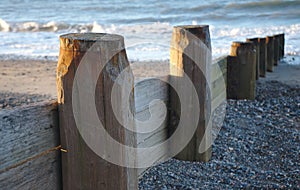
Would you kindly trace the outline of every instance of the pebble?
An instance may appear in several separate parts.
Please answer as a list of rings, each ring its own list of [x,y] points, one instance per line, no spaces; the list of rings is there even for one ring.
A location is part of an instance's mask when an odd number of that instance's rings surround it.
[[[257,83],[257,96],[255,101],[245,100],[228,100],[227,104],[225,120],[213,146],[213,155],[211,160],[207,163],[203,163],[183,161],[172,159],[158,165],[150,168],[140,177],[139,184],[139,189],[220,189],[287,189],[300,189],[299,176],[300,140],[300,86],[291,86],[275,81],[259,83]],[[51,99],[48,95],[34,95],[6,92],[0,92],[0,110],[11,109],[15,107]]]
[[[300,129],[299,125],[300,111],[300,86],[290,86],[276,81],[266,82],[257,82],[257,96],[255,101],[245,100],[228,100],[225,119],[219,134],[213,146],[213,155],[211,160],[207,163],[202,163],[182,161],[171,159],[156,166],[150,168],[140,177],[139,184],[139,189],[229,189],[300,189],[299,176],[300,140]]]

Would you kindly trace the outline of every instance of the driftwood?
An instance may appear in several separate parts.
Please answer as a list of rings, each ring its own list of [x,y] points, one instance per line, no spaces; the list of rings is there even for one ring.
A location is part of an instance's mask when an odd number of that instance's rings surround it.
[[[8,189],[12,190],[17,189],[61,189],[60,147],[58,122],[57,103],[53,102],[44,102],[22,107],[18,107],[17,109],[0,111],[0,141],[1,145],[0,150],[0,179],[1,189]]]
[[[127,151],[113,149],[110,144],[104,145],[99,143],[99,146],[104,146],[105,150],[104,155],[101,157],[95,153],[98,149],[92,150],[88,145],[86,139],[82,139],[82,134],[79,134],[78,127],[84,130],[89,125],[89,120],[83,120],[81,125],[76,124],[73,111],[74,106],[78,107],[81,114],[79,118],[84,114],[91,115],[91,120],[95,119],[93,115],[99,116],[100,121],[106,130],[105,134],[97,134],[91,130],[85,132],[92,137],[96,135],[102,135],[98,139],[107,139],[111,137],[115,139],[122,144],[126,144],[135,147],[136,141],[133,134],[122,126],[118,121],[113,110],[111,99],[113,84],[119,92],[121,85],[116,82],[117,77],[129,65],[124,47],[124,38],[118,35],[98,34],[85,33],[87,34],[68,34],[60,37],[60,53],[57,70],[57,80],[61,138],[62,147],[68,151],[62,154],[63,189],[69,190],[78,189],[137,189],[137,173],[135,169],[131,169],[113,164],[102,158],[112,158],[122,162],[127,159]],[[82,76],[83,82],[87,81],[96,80],[98,84],[86,85],[91,88],[95,86],[95,91],[91,92],[91,95],[86,94],[89,88],[85,91],[79,91],[79,88],[85,87],[77,80],[78,95],[85,95],[88,99],[78,99],[73,101],[72,96],[73,84],[76,73],[81,65],[89,73]],[[122,93],[116,93],[117,98],[115,104],[122,105],[122,101],[129,101],[124,99]],[[85,106],[91,98],[98,113],[94,113],[92,109]],[[117,158],[106,152],[113,151],[119,154]],[[82,61],[87,52],[89,53],[86,62]],[[128,78],[129,82],[133,88],[133,79]],[[129,98],[133,105],[133,93]],[[96,73],[103,67],[101,74]],[[95,100],[91,97],[95,95]],[[124,109],[119,107],[119,111]]]

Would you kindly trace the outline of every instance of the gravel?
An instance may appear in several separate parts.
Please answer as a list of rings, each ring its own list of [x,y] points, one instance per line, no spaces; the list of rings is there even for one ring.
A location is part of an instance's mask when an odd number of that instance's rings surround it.
[[[300,132],[300,86],[291,86],[274,81],[257,82],[257,96],[255,101],[245,100],[228,100],[228,102],[225,120],[218,136],[213,146],[213,153],[211,161],[204,163],[181,161],[174,159],[148,169],[139,180],[139,189],[230,189],[245,188],[296,189],[300,189]],[[26,104],[48,100],[50,97],[46,95],[33,95],[14,93],[0,92],[0,109],[7,109]]]
[[[50,100],[51,99],[50,96],[46,95],[30,94],[15,93],[9,92],[0,92],[0,111],[3,109],[9,109],[13,108],[17,106],[26,105],[34,103],[39,102],[46,100]]]
[[[211,161],[207,163],[202,163],[183,161],[173,159],[148,169],[139,180],[139,189],[226,189],[255,188],[272,189],[300,189],[300,132],[300,86],[291,86],[275,81],[257,82],[257,96],[255,101],[245,100],[228,100],[225,120],[218,136],[213,146],[213,153]]]

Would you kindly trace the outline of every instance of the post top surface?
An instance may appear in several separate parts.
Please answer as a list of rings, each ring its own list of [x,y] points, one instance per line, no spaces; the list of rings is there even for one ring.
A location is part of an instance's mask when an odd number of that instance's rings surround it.
[[[258,41],[262,38],[258,37],[253,37],[255,38],[248,38],[245,40],[250,41]]]
[[[64,50],[73,51],[99,51],[100,46],[101,48],[105,47],[111,49],[124,49],[124,40],[123,36],[114,34],[98,33],[68,33],[70,34],[61,35],[60,38],[60,49]]]
[[[87,41],[94,41],[92,42],[101,41],[118,41],[123,39],[123,37],[119,35],[114,34],[100,33],[68,33],[70,34],[65,34],[60,36],[60,38],[68,39],[70,40]]]
[[[179,26],[174,26],[174,28],[179,28],[190,29],[205,28],[209,28],[209,25],[177,25]]]
[[[276,35],[272,35],[274,36],[272,37],[279,38],[283,35],[279,34],[275,34]]]
[[[271,35],[269,36],[267,36],[265,37],[271,39],[275,37]]]
[[[233,43],[232,41],[232,46],[248,46],[251,45],[249,46],[253,45],[253,42],[251,41],[246,42],[238,41],[234,41]]]

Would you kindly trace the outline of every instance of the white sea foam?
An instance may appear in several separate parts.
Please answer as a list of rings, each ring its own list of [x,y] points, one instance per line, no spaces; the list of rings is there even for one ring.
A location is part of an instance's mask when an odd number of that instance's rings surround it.
[[[93,24],[69,25],[53,22],[49,22],[45,24],[37,24],[33,22],[28,22],[20,24],[15,24],[15,28],[12,30],[9,26],[9,24],[6,25],[6,32],[0,32],[0,36],[2,40],[0,44],[1,49],[0,54],[4,54],[30,56],[44,56],[57,57],[59,50],[59,42],[58,38],[60,34],[71,32],[89,32],[116,33],[125,36],[125,43],[129,59],[134,60],[165,60],[169,59],[170,40],[172,33],[172,25],[169,23],[159,23],[161,22],[131,25],[110,25],[106,26],[100,24],[95,21]],[[300,55],[300,51],[299,47],[300,41],[300,23],[287,26],[255,27],[240,27],[224,26],[220,27],[212,24],[210,27],[212,43],[213,57],[229,54],[232,41],[242,41],[250,37],[264,37],[267,35],[277,34],[282,32],[286,34],[286,53],[292,55]]]
[[[11,29],[9,24],[4,20],[0,18],[0,31],[7,32],[9,32]]]

